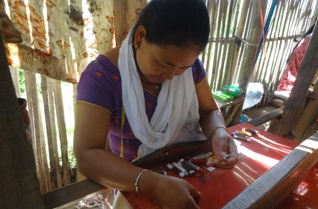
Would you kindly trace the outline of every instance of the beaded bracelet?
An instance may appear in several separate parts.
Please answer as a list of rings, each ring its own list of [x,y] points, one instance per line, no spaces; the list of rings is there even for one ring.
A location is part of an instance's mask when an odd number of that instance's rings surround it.
[[[141,171],[138,175],[135,182],[135,188],[136,192],[140,193],[138,185],[139,181],[141,177],[145,171],[147,171],[149,170],[145,169]]]

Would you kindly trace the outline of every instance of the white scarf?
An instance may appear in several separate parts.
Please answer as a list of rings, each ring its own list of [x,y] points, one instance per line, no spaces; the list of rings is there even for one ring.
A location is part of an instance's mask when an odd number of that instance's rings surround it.
[[[121,76],[123,103],[128,120],[135,137],[143,143],[139,148],[138,153],[138,158],[150,153],[167,145],[179,142],[188,141],[202,140],[206,139],[198,127],[199,115],[199,109],[192,72],[191,68],[187,69],[182,75],[176,76],[171,80],[167,80],[163,83],[161,91],[158,97],[157,106],[153,115],[149,123],[146,111],[144,95],[140,77],[137,70],[132,45],[131,30],[123,42],[120,49],[118,63]]]

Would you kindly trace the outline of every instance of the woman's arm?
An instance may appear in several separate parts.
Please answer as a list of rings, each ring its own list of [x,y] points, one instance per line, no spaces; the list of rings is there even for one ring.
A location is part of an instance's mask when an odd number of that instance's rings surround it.
[[[207,165],[216,165],[228,169],[233,167],[238,161],[238,155],[236,146],[233,139],[227,131],[224,123],[224,119],[222,114],[219,109],[212,95],[211,90],[205,77],[200,83],[196,85],[196,90],[199,104],[200,114],[200,124],[203,132],[212,145],[212,150],[214,154],[219,158],[211,162]],[[230,160],[222,160],[228,154],[230,154]]]
[[[136,191],[135,183],[138,176],[143,170],[143,168],[137,167],[116,155],[105,149],[106,140],[110,123],[111,112],[103,108],[86,103],[78,102],[76,112],[76,121],[74,137],[74,151],[77,161],[78,169],[87,177],[105,186],[123,191]],[[141,193],[148,194],[154,198],[163,208],[170,208],[179,209],[188,208],[199,209],[194,200],[199,194],[191,185],[182,179],[155,173],[156,172],[146,171],[140,177],[138,183],[138,189]]]
[[[78,169],[86,176],[108,187],[115,188],[120,190],[131,191],[135,190],[134,182],[137,176],[141,171],[143,169],[132,165],[130,163],[114,154],[109,150],[105,149],[110,122],[111,112],[106,109],[83,102],[78,102],[76,110],[76,120],[74,136],[74,151],[77,161]]]

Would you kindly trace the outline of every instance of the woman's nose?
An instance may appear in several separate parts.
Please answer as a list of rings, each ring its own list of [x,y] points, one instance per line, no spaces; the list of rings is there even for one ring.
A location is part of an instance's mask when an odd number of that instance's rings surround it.
[[[172,80],[174,76],[176,76],[181,75],[184,71],[177,68],[172,68],[164,74],[163,75],[164,79],[171,80]]]

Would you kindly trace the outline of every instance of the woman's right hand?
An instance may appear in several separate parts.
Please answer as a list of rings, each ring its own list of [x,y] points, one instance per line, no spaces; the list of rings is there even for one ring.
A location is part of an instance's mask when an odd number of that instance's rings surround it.
[[[151,181],[150,187],[146,188],[144,192],[151,195],[158,203],[163,209],[199,209],[198,205],[196,204],[196,200],[198,200],[200,193],[190,184],[186,181],[182,179],[176,177],[163,175],[152,172],[148,172],[148,177],[144,177],[146,182],[146,178]]]

